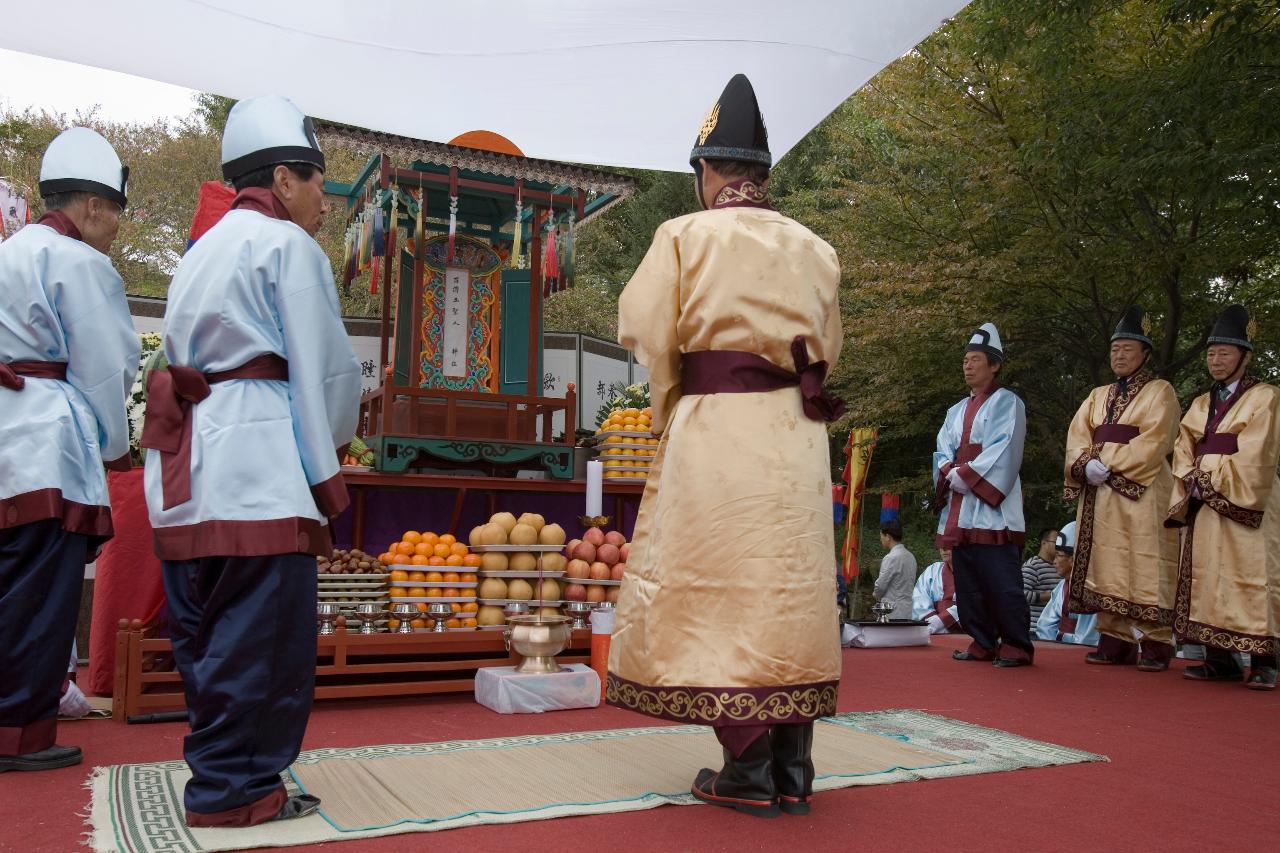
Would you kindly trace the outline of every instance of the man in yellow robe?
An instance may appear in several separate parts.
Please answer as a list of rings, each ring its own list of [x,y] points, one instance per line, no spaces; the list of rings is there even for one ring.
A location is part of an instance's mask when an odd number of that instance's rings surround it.
[[[654,431],[663,433],[644,493],[618,605],[606,693],[609,703],[664,719],[712,725],[725,750],[722,771],[703,770],[693,784],[695,797],[761,817],[807,812],[814,772],[810,753],[814,719],[834,712],[841,663],[826,421],[838,417],[843,407],[821,389],[827,366],[840,355],[842,328],[838,302],[839,265],[834,250],[805,227],[771,209],[767,196],[770,156],[764,125],[748,78],[736,75],[703,122],[691,156],[703,211],[665,222],[620,299],[620,341],[649,369]]]
[[[1183,528],[1174,611],[1174,629],[1180,637],[1207,646],[1205,664],[1184,669],[1185,678],[1206,681],[1240,681],[1244,674],[1229,652],[1251,653],[1250,689],[1274,690],[1277,676],[1276,655],[1280,640],[1280,481],[1275,473],[1280,456],[1280,388],[1260,382],[1246,372],[1253,350],[1253,324],[1244,306],[1232,305],[1218,318],[1208,340],[1207,365],[1214,382],[1209,393],[1196,397],[1182,421],[1172,470],[1177,480],[1166,524]]]
[[[1087,663],[1106,665],[1137,663],[1142,671],[1166,671],[1173,654],[1171,622],[1178,547],[1176,532],[1163,527],[1174,478],[1167,460],[1177,436],[1180,407],[1172,385],[1152,374],[1148,365],[1151,352],[1150,320],[1136,305],[1124,313],[1111,339],[1110,363],[1118,381],[1094,389],[1076,413],[1068,433],[1065,466],[1066,500],[1080,499],[1077,515],[1078,532],[1070,583],[1072,611],[1098,614],[1099,641],[1097,651],[1086,654]]]

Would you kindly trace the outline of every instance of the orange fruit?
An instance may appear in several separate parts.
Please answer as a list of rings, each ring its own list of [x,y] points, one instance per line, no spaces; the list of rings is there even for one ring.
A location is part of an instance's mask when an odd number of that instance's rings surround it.
[[[388,626],[391,631],[394,631],[398,629],[400,625],[400,620],[395,618],[390,618],[388,621]]]
[[[476,575],[468,573],[463,573],[459,575],[459,583],[476,583]]]
[[[419,613],[426,613],[428,609],[429,605],[426,603],[420,602],[415,605]]]
[[[413,571],[408,573],[407,580],[411,582],[420,583],[428,581],[425,573],[421,571]]]
[[[433,532],[425,532],[422,536],[422,542],[433,546],[439,542],[439,537]]]
[[[443,593],[440,589],[436,588],[431,589],[426,591],[425,597],[432,598],[439,598],[444,597]]]
[[[410,564],[410,558],[404,554],[400,553],[393,555],[391,562],[397,565],[403,565]]]
[[[385,552],[378,555],[377,560],[382,563],[387,564],[391,562],[391,555]]]
[[[413,543],[403,542],[395,544],[395,552],[404,555],[411,555],[415,553],[415,546]]]
[[[455,583],[460,582],[460,577],[458,573],[454,572],[445,572],[442,577],[442,582],[449,583]]]
[[[409,589],[407,597],[419,598],[423,598],[427,597],[427,589],[420,587],[416,587]]]
[[[441,590],[441,597],[451,598],[455,597],[459,597],[459,593],[457,589],[451,588],[445,588]]]
[[[463,557],[469,553],[469,548],[464,544],[455,542],[450,545],[452,555]]]
[[[468,602],[461,605],[462,612],[473,613],[478,612],[478,604],[475,602]]]
[[[411,627],[415,629],[426,629],[428,625],[428,620],[422,619],[413,619],[410,623]]]
[[[434,546],[424,542],[418,542],[414,548],[414,553],[420,555],[428,557],[432,556],[434,553]]]
[[[429,565],[429,558],[421,555],[415,554],[410,559],[411,564],[416,565]]]
[[[453,613],[462,613],[462,605],[456,602],[450,604],[451,609]]]
[[[448,557],[451,553],[451,549],[449,545],[441,543],[434,546],[434,555],[443,558]]]
[[[454,629],[461,628],[462,624],[461,620],[454,618],[450,618],[445,621],[445,627],[447,628]]]
[[[428,564],[434,566],[442,566],[446,564],[446,562],[444,558],[440,556],[433,556],[428,559]]]
[[[467,567],[478,568],[481,566],[481,559],[480,555],[467,553],[463,558],[463,565]]]
[[[393,582],[404,582],[409,580],[409,573],[403,570],[397,570],[392,571],[390,574],[390,580]]]
[[[390,598],[402,598],[408,596],[408,592],[404,588],[396,587],[390,589],[389,594]]]
[[[463,566],[463,556],[456,554],[451,554],[445,558],[445,564],[449,566]]]
[[[477,628],[478,624],[477,619],[473,618],[462,619],[462,627],[469,628]]]
[[[439,537],[439,543],[452,546],[454,544],[458,542],[455,536],[451,534],[444,534]]]
[[[431,571],[426,574],[426,582],[436,584],[443,582],[443,578],[440,572],[436,571]]]
[[[408,531],[403,534],[401,541],[405,543],[415,544],[421,541],[422,537],[420,533],[416,531]]]

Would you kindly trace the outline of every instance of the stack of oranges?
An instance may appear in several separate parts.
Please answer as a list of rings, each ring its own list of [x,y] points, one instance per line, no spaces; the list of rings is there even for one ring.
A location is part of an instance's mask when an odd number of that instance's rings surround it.
[[[458,541],[454,535],[412,531],[404,532],[400,540],[391,544],[378,560],[392,568],[389,579],[394,583],[390,591],[390,598],[464,598],[474,595],[474,586],[460,589],[449,584],[476,584],[475,572],[481,565],[480,556],[471,553],[467,545]],[[456,617],[445,622],[447,628],[476,628],[477,604],[473,601],[449,603]],[[429,605],[421,601],[415,605],[419,611],[425,613]],[[398,620],[393,620],[392,630],[398,627]],[[422,584],[422,586],[406,586],[402,584]]]

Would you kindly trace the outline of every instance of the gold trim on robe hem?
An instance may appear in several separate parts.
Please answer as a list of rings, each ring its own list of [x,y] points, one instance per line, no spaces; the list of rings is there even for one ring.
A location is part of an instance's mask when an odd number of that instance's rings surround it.
[[[665,720],[710,725],[762,725],[806,723],[835,713],[839,682],[798,685],[785,685],[749,688],[716,688],[671,686],[655,687],[638,684],[609,673],[606,688],[606,700],[609,704]]]

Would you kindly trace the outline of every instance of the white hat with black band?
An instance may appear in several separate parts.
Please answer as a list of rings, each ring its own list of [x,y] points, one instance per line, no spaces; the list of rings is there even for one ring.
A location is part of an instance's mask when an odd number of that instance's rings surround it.
[[[73,127],[59,134],[47,147],[42,161],[39,182],[39,193],[44,197],[73,192],[87,192],[102,196],[125,208],[127,201],[128,167],[123,166],[117,153],[108,141],[95,131],[82,127]]]
[[[223,136],[221,159],[224,179],[233,182],[258,169],[279,164],[307,164],[317,167],[322,173],[325,169],[325,158],[319,147],[310,118],[306,116],[287,98],[276,94],[245,99],[236,103],[230,111]]]

